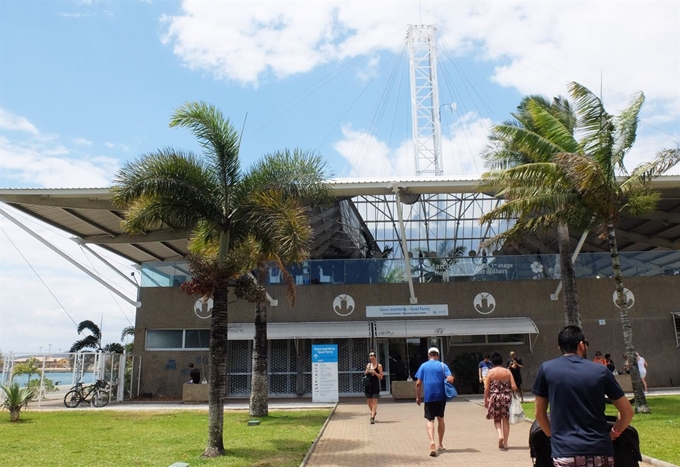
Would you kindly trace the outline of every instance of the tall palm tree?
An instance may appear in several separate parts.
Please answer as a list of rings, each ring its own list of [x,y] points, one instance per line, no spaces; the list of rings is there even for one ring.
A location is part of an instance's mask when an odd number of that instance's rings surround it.
[[[77,330],[78,334],[82,334],[86,330],[90,332],[90,334],[75,342],[69,350],[70,353],[78,352],[84,349],[100,350],[102,349],[101,344],[102,334],[99,326],[90,320],[85,320],[78,323]]]
[[[535,95],[524,98],[513,115],[514,119],[493,127],[490,137],[490,144],[483,156],[491,170],[483,175],[482,190],[496,190],[497,195],[507,202],[483,215],[479,222],[486,223],[496,220],[515,220],[514,226],[486,242],[489,244],[518,241],[529,232],[540,233],[552,227],[557,229],[559,261],[564,292],[564,304],[565,324],[581,326],[574,267],[571,258],[569,227],[587,228],[589,219],[586,213],[570,205],[563,195],[554,173],[550,173],[550,163],[558,153],[579,151],[579,144],[574,135],[577,119],[574,110],[566,99],[559,97],[551,100],[542,96]],[[547,204],[558,205],[565,215],[558,215],[555,209],[546,209]],[[535,185],[537,181],[543,182],[540,187]],[[535,175],[541,173],[542,180]]]
[[[249,194],[257,193],[256,179],[241,174],[239,157],[239,137],[231,122],[215,107],[206,103],[186,103],[176,110],[171,119],[170,127],[188,127],[204,149],[202,157],[177,149],[164,149],[141,156],[138,160],[126,164],[117,174],[113,191],[113,202],[125,208],[124,229],[131,233],[143,232],[147,228],[163,224],[177,230],[191,230],[189,265],[193,280],[183,290],[213,295],[213,307],[209,348],[209,416],[208,441],[203,457],[215,457],[224,454],[223,429],[223,413],[226,390],[228,311],[228,286],[235,284],[237,293],[253,302],[264,301],[264,289],[242,275],[256,267],[260,251],[267,251],[266,234],[293,233],[284,221],[277,223],[273,217],[267,225],[266,220],[250,216]],[[281,235],[282,242],[296,243],[298,239]]]
[[[262,287],[266,284],[269,273],[268,262],[274,262],[282,272],[287,289],[287,296],[292,305],[295,300],[295,286],[292,278],[284,266],[302,262],[309,257],[313,231],[310,225],[309,206],[330,202],[331,192],[326,180],[326,165],[320,156],[297,149],[293,151],[287,150],[268,155],[253,165],[249,174],[244,179],[243,190],[239,190],[236,202],[244,207],[234,220],[240,225],[249,225],[250,234],[257,238],[259,248],[253,252],[257,270],[257,281]],[[255,303],[255,333],[253,345],[250,405],[250,415],[256,417],[268,416],[268,407],[267,302],[265,295],[258,294]]]
[[[569,89],[578,121],[575,134],[579,135],[578,148],[574,151],[561,151],[553,155],[550,162],[524,164],[508,170],[494,181],[507,182],[510,190],[518,195],[512,199],[519,206],[531,206],[526,210],[514,209],[525,215],[513,228],[519,232],[559,224],[600,226],[607,234],[608,238],[625,345],[630,366],[637,412],[649,412],[640,378],[634,360],[636,354],[623,286],[615,234],[615,223],[621,212],[626,210],[631,216],[652,210],[660,196],[649,188],[648,181],[665,172],[680,160],[679,149],[660,151],[653,160],[638,167],[629,176],[622,162],[635,140],[639,112],[645,97],[641,92],[617,118],[606,112],[600,99],[582,85],[571,82]],[[539,122],[544,134],[557,135],[564,134],[560,123],[548,118]],[[619,182],[617,174],[627,175],[625,181]]]
[[[624,164],[624,158],[635,142],[639,113],[644,101],[644,94],[640,92],[620,115],[612,116],[605,109],[600,99],[585,87],[577,83],[570,83],[570,92],[577,106],[585,110],[590,123],[582,126],[583,137],[582,142],[583,152],[576,154],[559,154],[556,158],[556,165],[577,197],[577,202],[589,210],[607,236],[612,264],[617,298],[616,303],[620,311],[624,340],[633,387],[637,412],[650,413],[636,362],[637,353],[633,341],[633,335],[624,288],[615,230],[616,223],[621,213],[625,212],[632,216],[639,215],[654,209],[661,195],[649,188],[649,181],[666,172],[680,161],[680,148],[660,150],[651,161],[639,165],[629,175]],[[621,182],[617,175],[626,176]]]
[[[124,341],[126,337],[132,337],[132,341],[124,345],[124,350],[128,353],[132,353],[134,345],[135,326],[126,326],[121,332],[121,342],[125,342]]]

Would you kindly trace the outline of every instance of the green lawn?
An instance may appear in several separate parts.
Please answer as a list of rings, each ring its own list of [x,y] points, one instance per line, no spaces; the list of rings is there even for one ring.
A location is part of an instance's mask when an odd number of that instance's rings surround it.
[[[168,466],[176,462],[187,462],[192,466],[299,466],[331,410],[289,411],[271,412],[269,417],[263,418],[259,426],[248,426],[248,413],[224,413],[224,438],[227,455],[220,458],[207,460],[199,458],[206,444],[208,415],[206,411],[181,411],[161,412],[141,411],[127,412],[94,410],[71,412],[66,411],[40,412],[30,410],[22,413],[20,423],[10,423],[8,411],[0,411],[0,439],[3,447],[0,451],[0,466],[7,467],[32,465],[44,467],[53,466],[154,466]]]
[[[636,414],[631,424],[639,432],[641,452],[645,455],[674,464],[680,465],[680,396],[648,396],[647,400],[652,414]],[[534,403],[526,403],[522,405],[527,417],[534,419]],[[611,415],[616,415],[616,409],[611,405],[607,405],[606,414]]]

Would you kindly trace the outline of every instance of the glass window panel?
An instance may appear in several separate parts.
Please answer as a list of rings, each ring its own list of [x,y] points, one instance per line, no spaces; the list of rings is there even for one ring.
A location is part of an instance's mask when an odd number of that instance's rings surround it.
[[[210,330],[206,329],[204,330],[185,330],[185,349],[205,349],[209,348]]]
[[[183,330],[147,330],[146,341],[146,349],[182,349]]]

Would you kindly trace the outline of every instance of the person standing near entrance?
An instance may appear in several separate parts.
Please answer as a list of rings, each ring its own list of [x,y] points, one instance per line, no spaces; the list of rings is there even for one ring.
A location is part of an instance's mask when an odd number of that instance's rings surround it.
[[[435,457],[439,451],[444,451],[445,449],[443,442],[445,431],[445,426],[444,415],[446,404],[446,396],[444,388],[444,379],[453,384],[454,378],[447,365],[439,361],[439,350],[435,347],[431,347],[428,352],[428,361],[421,365],[416,374],[416,402],[419,406],[424,401],[424,417],[427,421],[426,425],[426,429],[430,442],[430,456]],[[434,433],[434,419],[437,418],[438,448],[435,442]]]
[[[370,424],[375,424],[375,420],[377,413],[378,400],[380,396],[380,382],[383,378],[383,367],[377,360],[376,354],[372,349],[369,353],[369,362],[364,373],[369,376],[371,382],[370,386],[366,387],[364,391],[368,406],[371,412]]]
[[[641,380],[643,384],[645,394],[648,390],[648,386],[646,380],[647,369],[648,365],[645,359],[638,353],[636,353],[636,360]]]
[[[550,439],[554,467],[572,467],[584,465],[605,466],[614,466],[614,454],[612,441],[619,437],[628,426],[633,417],[633,408],[611,372],[603,365],[587,360],[588,343],[579,327],[575,326],[566,326],[558,333],[558,344],[563,356],[544,362],[539,369],[532,391],[535,396],[535,417],[544,433]],[[605,396],[609,398],[619,413],[613,427],[609,427],[605,414]],[[550,414],[546,413],[550,405]]]
[[[507,367],[512,374],[514,380],[522,403],[524,403],[522,388],[522,381],[521,370],[523,367],[523,363],[521,359],[517,357],[515,352],[511,350],[510,355],[510,359],[507,363]]]
[[[478,370],[479,382],[484,384],[484,389],[486,386],[486,380],[488,372],[493,366],[490,360],[490,355],[484,353],[483,360],[479,362],[478,366]]]

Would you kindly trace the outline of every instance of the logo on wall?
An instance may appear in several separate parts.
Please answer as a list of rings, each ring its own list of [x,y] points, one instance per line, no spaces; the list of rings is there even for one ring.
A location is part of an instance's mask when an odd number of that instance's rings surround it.
[[[354,311],[355,307],[355,303],[352,297],[346,294],[341,294],[335,298],[333,304],[333,308],[336,314],[340,316],[348,316]]]
[[[482,292],[477,295],[474,299],[473,304],[476,311],[481,314],[490,314],[495,310],[496,304],[494,297],[490,293],[486,293]]]
[[[194,311],[197,317],[202,319],[206,319],[210,318],[212,314],[213,304],[213,299],[211,298],[206,299],[200,298],[195,302],[194,307]]]
[[[626,288],[624,288],[624,294],[626,298],[627,306],[629,308],[631,308],[634,304],[635,300],[633,292]],[[617,295],[616,290],[613,295],[613,301],[615,305],[619,308],[621,308],[617,303]]]

